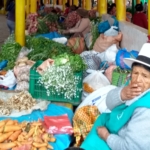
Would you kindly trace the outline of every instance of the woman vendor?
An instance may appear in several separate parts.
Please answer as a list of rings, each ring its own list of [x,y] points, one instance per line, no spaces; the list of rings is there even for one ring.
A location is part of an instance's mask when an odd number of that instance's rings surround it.
[[[63,34],[67,34],[71,33],[73,34],[74,32],[75,36],[81,35],[85,37],[87,33],[88,34],[91,30],[91,26],[90,19],[89,20],[88,16],[89,18],[88,11],[83,9],[79,9],[76,11],[80,17],[79,21],[76,23],[75,27],[71,28],[72,29],[65,30],[64,29]]]
[[[108,93],[106,100],[107,107],[111,110],[111,113],[104,113],[99,116],[94,124],[92,129],[80,147],[86,150],[146,150],[150,149],[150,53],[148,53],[150,48],[150,44],[146,42],[143,46],[137,58],[137,59],[126,58],[124,61],[126,64],[132,68],[130,84],[126,86],[114,89]]]

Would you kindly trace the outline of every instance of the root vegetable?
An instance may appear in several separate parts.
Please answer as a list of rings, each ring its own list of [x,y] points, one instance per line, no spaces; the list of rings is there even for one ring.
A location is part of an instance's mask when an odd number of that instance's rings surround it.
[[[34,142],[39,143],[43,143],[42,139],[38,136],[35,136],[33,139]]]
[[[46,143],[35,143],[34,141],[33,145],[34,147],[39,148],[43,147],[47,147],[48,144]]]
[[[47,150],[47,147],[42,147],[40,148],[38,149],[40,150]]]
[[[12,120],[8,120],[10,121],[7,121],[5,125],[13,125],[14,123],[14,121]]]
[[[16,140],[21,133],[23,131],[19,130],[17,131],[16,131],[7,139],[11,141],[12,141],[12,142]]]
[[[11,148],[16,147],[16,143],[12,142],[10,143],[0,143],[0,148],[3,149],[13,149]]]
[[[48,149],[52,149],[53,150],[54,149],[53,146],[52,147],[49,143],[47,147]]]
[[[29,132],[25,137],[27,139],[31,137],[34,133],[35,129],[33,128],[31,128]]]
[[[15,125],[11,126],[13,125],[8,125],[4,127],[4,131],[2,132],[8,132],[21,130],[22,129],[21,126],[17,125]]]
[[[0,142],[3,142],[9,138],[9,136],[10,136],[14,133],[12,132],[7,132],[9,133],[5,133],[0,136]],[[0,146],[0,148],[1,148],[1,147]]]

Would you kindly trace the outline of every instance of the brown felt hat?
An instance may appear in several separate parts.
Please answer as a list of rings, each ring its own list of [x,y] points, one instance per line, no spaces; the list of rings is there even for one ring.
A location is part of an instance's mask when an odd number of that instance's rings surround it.
[[[87,10],[82,9],[78,9],[77,11],[78,15],[79,15],[83,18],[88,18],[89,16],[89,14]]]

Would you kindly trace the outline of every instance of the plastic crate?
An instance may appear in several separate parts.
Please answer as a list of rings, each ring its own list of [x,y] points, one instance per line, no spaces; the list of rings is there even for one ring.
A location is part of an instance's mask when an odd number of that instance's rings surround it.
[[[82,94],[82,91],[79,92],[79,91],[76,92],[76,96],[77,95],[79,96],[76,98],[70,99],[72,100],[68,99],[65,99],[63,94],[61,95],[55,94],[57,95],[52,95],[48,96],[46,92],[46,90],[43,85],[41,85],[38,83],[41,76],[36,70],[39,65],[42,64],[43,61],[37,61],[32,67],[30,70],[30,76],[29,91],[33,98],[38,99],[48,100],[58,102],[63,102],[70,103],[74,105],[78,105],[80,103]],[[75,73],[75,76],[79,76],[80,78],[80,80],[78,84],[77,83],[77,87],[81,88],[82,90],[82,79],[83,73],[81,72],[77,72],[79,73]]]

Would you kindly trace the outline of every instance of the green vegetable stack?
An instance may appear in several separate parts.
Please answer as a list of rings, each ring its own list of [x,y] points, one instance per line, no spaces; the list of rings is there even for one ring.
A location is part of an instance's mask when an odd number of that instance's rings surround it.
[[[13,43],[9,42],[7,43],[3,45],[2,44],[0,56],[0,61],[7,60],[8,62],[7,67],[5,68],[6,70],[13,69],[14,65],[15,67],[15,62],[21,49],[21,48],[20,44],[19,44],[15,42],[11,42]]]
[[[67,46],[56,42],[45,38],[44,37],[40,37],[36,38],[36,37],[31,38],[27,37],[27,41],[26,43],[29,49],[33,48],[33,51],[28,55],[29,59],[36,61],[41,60],[46,60],[46,59],[54,57],[61,54],[65,53],[73,55],[72,49]]]

